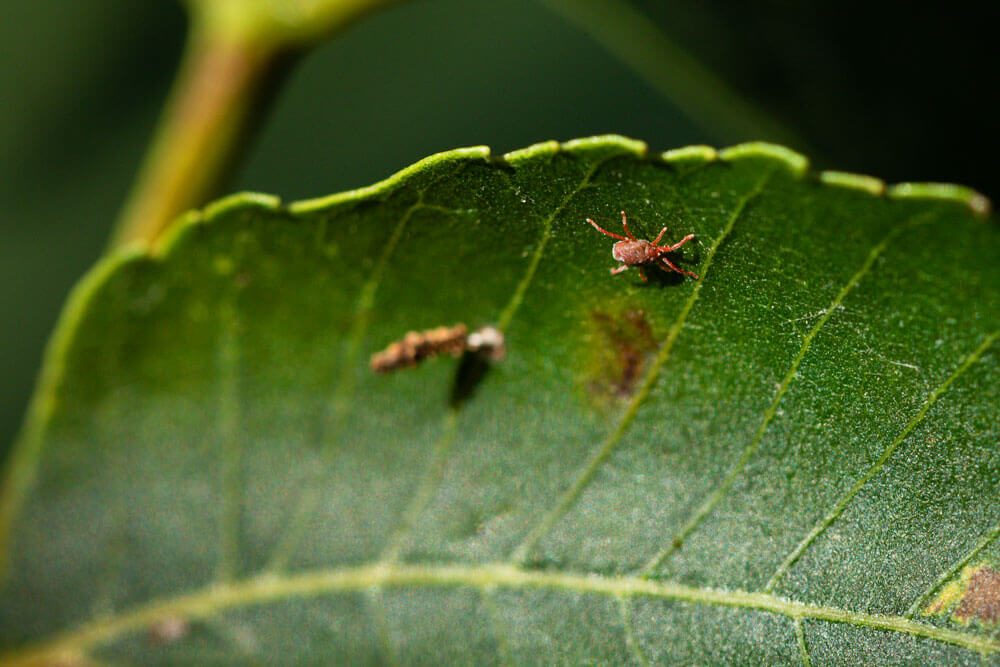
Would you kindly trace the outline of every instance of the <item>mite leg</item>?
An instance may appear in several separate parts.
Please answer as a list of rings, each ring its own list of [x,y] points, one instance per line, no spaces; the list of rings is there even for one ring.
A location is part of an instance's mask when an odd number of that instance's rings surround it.
[[[621,210],[623,225],[626,235],[632,240],[636,240],[634,236],[630,232],[627,227],[626,216],[625,212]]]
[[[615,269],[611,269],[611,273],[612,275],[616,275],[628,269],[629,265],[623,264]]]
[[[638,269],[641,278],[642,278],[643,282],[648,282],[648,280],[641,266],[639,266]]]
[[[602,233],[608,236],[624,241],[629,240],[629,239],[616,234],[611,233],[603,229],[597,225],[594,221],[590,219],[585,220],[592,225],[596,229]]]
[[[691,272],[682,269],[677,267],[664,257],[660,257],[659,260],[664,263],[665,267],[673,271],[687,275],[695,279],[699,279],[697,275]]]
[[[652,242],[654,246],[658,246],[660,241],[664,235],[667,231],[668,227],[663,227],[660,232],[656,239]]]
[[[664,252],[670,252],[675,250],[694,238],[695,234],[689,234],[677,243],[671,246],[667,246],[659,248]]]

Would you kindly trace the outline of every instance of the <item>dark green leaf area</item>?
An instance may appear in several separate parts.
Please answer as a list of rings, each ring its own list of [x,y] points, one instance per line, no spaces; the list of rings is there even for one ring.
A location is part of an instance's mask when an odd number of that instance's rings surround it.
[[[901,662],[998,660],[995,621],[966,613],[962,624],[926,607],[968,565],[995,562],[1000,523],[1000,229],[972,211],[984,202],[955,186],[883,186],[873,179],[808,172],[803,158],[766,144],[650,155],[640,143],[612,137],[541,145],[496,159],[480,148],[435,156],[372,188],[286,207],[263,195],[237,195],[188,218],[158,254],[115,256],[96,268],[71,298],[8,476],[0,509],[6,577],[0,604],[2,640],[19,657],[137,662],[413,662],[858,663],[892,655]],[[408,333],[457,324],[503,330],[507,356],[499,361],[444,356],[386,374],[372,373],[368,358]],[[701,280],[650,268],[611,276],[613,242],[585,220],[620,234],[622,209],[639,239],[697,237],[669,257]]]

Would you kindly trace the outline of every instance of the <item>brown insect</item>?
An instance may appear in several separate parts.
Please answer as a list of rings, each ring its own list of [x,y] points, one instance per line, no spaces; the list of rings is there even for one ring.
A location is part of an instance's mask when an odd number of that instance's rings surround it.
[[[400,340],[392,343],[384,350],[373,355],[370,360],[370,366],[376,373],[386,373],[400,368],[415,367],[425,359],[445,354],[457,357],[467,351],[479,354],[490,360],[495,361],[502,359],[505,353],[503,333],[494,327],[486,326],[469,334],[466,324],[458,324],[452,327],[443,326],[422,331],[410,331]]]
[[[603,234],[621,240],[613,245],[612,257],[623,265],[611,270],[611,274],[618,274],[633,266],[637,267],[643,281],[647,280],[643,267],[649,265],[654,265],[698,279],[698,275],[677,267],[666,258],[665,254],[676,250],[695,237],[691,233],[675,244],[666,246],[658,246],[659,242],[667,231],[665,226],[653,242],[642,239],[636,239],[628,230],[625,211],[621,211],[623,225],[627,238],[611,233],[601,228],[591,218],[586,221]]]

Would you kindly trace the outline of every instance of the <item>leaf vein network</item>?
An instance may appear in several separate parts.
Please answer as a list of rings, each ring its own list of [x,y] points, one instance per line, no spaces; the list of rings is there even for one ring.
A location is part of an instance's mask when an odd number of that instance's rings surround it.
[[[805,336],[799,349],[782,379],[771,402],[765,410],[760,423],[753,437],[729,472],[674,536],[669,546],[662,549],[647,562],[642,570],[643,574],[650,575],[668,558],[682,546],[684,542],[715,509],[760,448],[764,437],[777,412],[778,406],[786,394],[814,340],[848,295],[870,271],[879,257],[893,240],[914,225],[925,221],[926,214],[908,219],[897,225],[869,252],[861,266],[842,287],[811,329]]]
[[[447,458],[454,444],[458,425],[457,409],[449,408],[443,418],[441,433],[415,492],[403,512],[400,525],[393,533],[383,551],[382,561],[394,561],[401,553],[408,535],[436,494],[445,473]],[[502,331],[508,328],[521,304],[539,265],[548,241],[552,237],[551,230],[553,222],[579,192],[588,186],[596,173],[605,163],[619,156],[615,155],[596,162],[589,167],[578,184],[565,195],[550,215],[544,219],[539,241],[522,277],[498,319],[498,326]],[[508,181],[508,187],[516,194],[516,190]]]
[[[904,427],[900,433],[885,449],[879,457],[868,469],[837,502],[830,510],[785,558],[776,570],[764,588],[765,592],[773,591],[780,580],[815,540],[819,536],[839,517],[850,502],[871,479],[882,470],[889,458],[924,419],[933,405],[947,390],[951,385],[979,360],[983,353],[993,345],[1000,337],[1000,328],[985,337],[978,347],[965,357],[955,370],[931,392],[918,411]]]
[[[335,386],[331,400],[332,407],[326,420],[327,431],[335,434],[348,410],[354,395],[353,388],[357,379],[352,368],[360,353],[363,339],[370,323],[376,293],[383,274],[396,247],[401,239],[409,220],[423,205],[425,192],[433,183],[416,191],[417,199],[400,216],[371,272],[359,291],[353,320],[341,366],[340,380]],[[284,568],[303,536],[308,518],[319,499],[311,483],[301,481],[294,486],[299,490],[293,503],[293,513],[283,536],[278,541],[265,568],[266,571],[279,571]],[[321,470],[330,465],[337,448],[329,444],[321,452],[321,463],[316,465],[308,476],[310,480],[319,479]],[[441,175],[434,182],[445,177]]]
[[[732,230],[748,203],[761,193],[774,172],[769,171],[740,199],[730,215],[723,230],[712,242],[701,269],[702,279],[696,282],[690,295],[672,326],[654,362],[644,378],[642,386],[630,403],[618,425],[601,447],[591,458],[572,484],[559,498],[556,503],[542,518],[513,552],[510,560],[515,563],[523,563],[540,540],[544,538],[572,507],[588,485],[600,467],[612,453],[624,436],[641,406],[652,390],[660,370],[669,358],[674,344],[682,329],[700,294],[715,254]]]

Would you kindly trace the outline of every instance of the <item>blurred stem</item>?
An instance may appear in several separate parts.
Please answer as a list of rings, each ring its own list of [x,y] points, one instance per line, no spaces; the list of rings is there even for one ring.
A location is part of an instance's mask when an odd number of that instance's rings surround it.
[[[669,39],[659,26],[625,0],[539,0],[542,4],[574,23],[687,115],[689,119],[720,142],[729,143],[753,140],[766,140],[784,144],[810,155],[810,147],[798,136],[733,89],[696,59]]]
[[[281,51],[264,43],[240,39],[203,29],[196,25],[188,42],[180,69],[144,163],[117,223],[111,242],[112,247],[135,244],[152,245],[179,213],[201,204],[216,192],[255,123],[261,100],[270,89],[282,61]]]
[[[187,0],[192,26],[182,63],[148,153],[113,231],[110,248],[136,244],[147,247],[153,245],[179,214],[202,205],[220,189],[255,128],[272,93],[297,55],[373,10],[402,0],[317,0],[297,3],[239,0]]]

